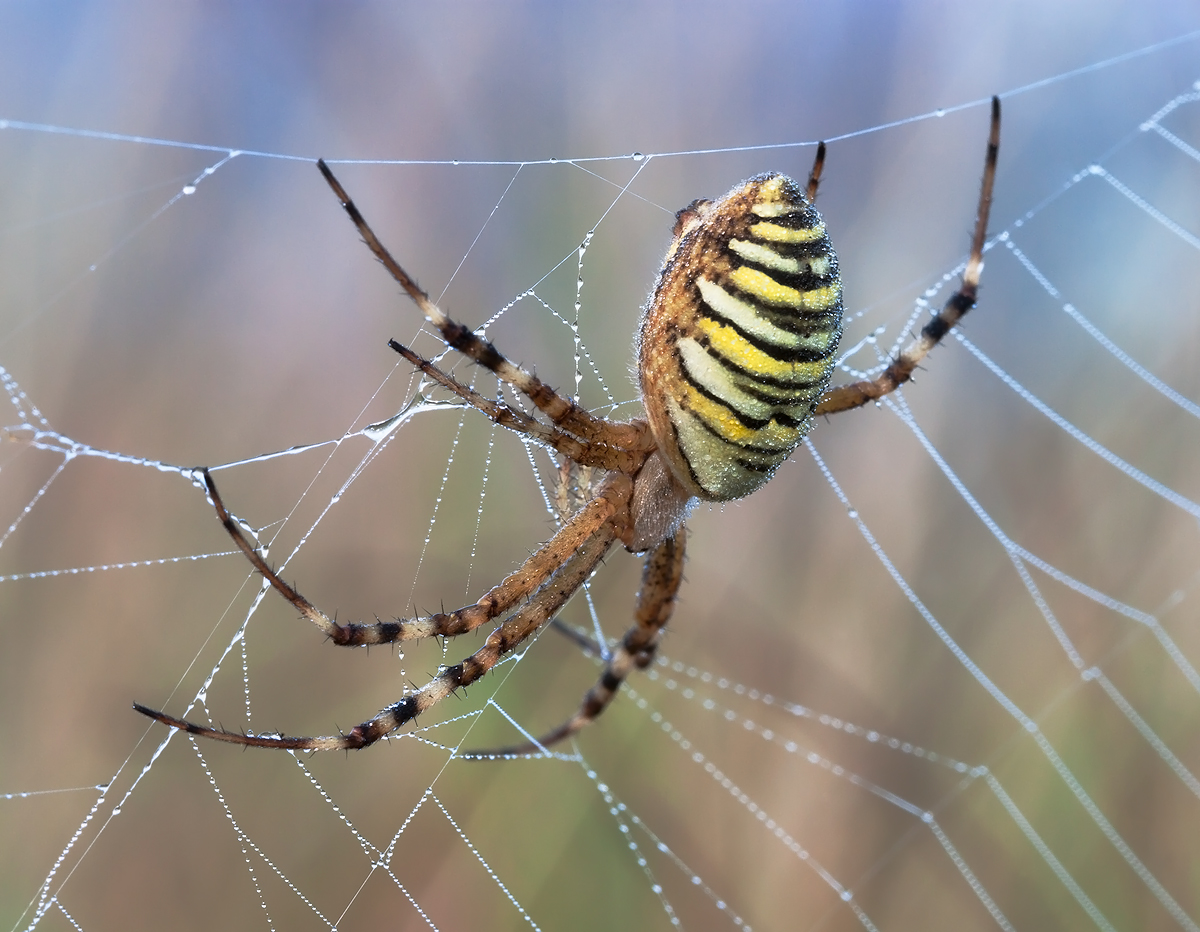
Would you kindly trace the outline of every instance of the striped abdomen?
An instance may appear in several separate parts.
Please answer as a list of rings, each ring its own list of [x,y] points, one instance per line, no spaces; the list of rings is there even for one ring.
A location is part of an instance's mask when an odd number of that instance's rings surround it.
[[[782,174],[767,174],[750,179],[716,202],[698,201],[679,213],[674,238],[640,329],[639,366],[643,399],[658,447],[678,481],[691,494],[708,500],[725,501],[745,496],[767,482],[775,468],[793,452],[811,426],[812,412],[829,381],[841,332],[842,302],[837,262],[821,218],[797,184]]]

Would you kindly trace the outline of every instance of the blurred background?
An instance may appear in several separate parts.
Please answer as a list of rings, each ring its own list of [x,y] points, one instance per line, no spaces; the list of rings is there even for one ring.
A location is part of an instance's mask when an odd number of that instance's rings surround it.
[[[302,757],[171,740],[129,709],[134,700],[181,715],[232,642],[206,698],[215,723],[317,735],[352,726],[479,646],[482,636],[400,650],[339,651],[271,594],[235,641],[260,586],[231,547],[202,494],[177,472],[138,461],[217,466],[340,436],[400,410],[415,386],[385,342],[417,336],[419,318],[360,243],[310,160],[361,160],[335,168],[386,243],[448,311],[475,327],[507,308],[487,333],[504,350],[568,392],[574,384],[577,278],[583,403],[635,417],[631,338],[679,207],[765,169],[806,176],[816,140],[833,138],[820,199],[846,280],[847,348],[883,326],[882,348],[902,334],[915,300],[966,257],[987,131],[986,98],[1200,30],[1195,3],[1088,3],[282,3],[6,2],[0,12],[0,306],[0,363],[25,393],[3,424],[35,408],[59,434],[129,461],[37,449],[22,430],[0,439],[0,744],[0,794],[34,794],[0,799],[0,928],[526,928],[687,928],[912,929],[993,927],[997,910],[1016,928],[1191,929],[1200,918],[1200,799],[1094,681],[1083,681],[1008,557],[901,420],[868,408],[819,425],[811,439],[855,509],[929,612],[1042,733],[1142,868],[1132,867],[1034,741],[952,654],[889,575],[804,449],[755,497],[693,515],[687,580],[655,676],[644,676],[577,742],[582,761],[450,761],[447,748],[503,745],[517,735],[490,700],[535,734],[566,718],[597,671],[566,639],[547,632],[525,658],[423,719],[421,734],[358,753]],[[1200,78],[1200,40],[1194,37],[1007,97],[992,232],[1004,231],[1060,292],[1055,299],[1002,246],[989,254],[980,304],[964,333],[1018,381],[1108,449],[1192,502],[1200,498],[1198,421],[1138,380],[1060,311],[1069,301],[1143,366],[1190,399],[1200,399],[1197,249],[1096,176],[1068,184],[1094,161],[1195,237],[1200,231],[1200,162],[1140,124]],[[1185,659],[1200,660],[1197,518],[1119,472],[1043,417],[951,339],[904,395],[922,429],[1007,536],[1060,571],[1158,618]],[[524,447],[479,417],[446,410],[413,417],[338,499],[285,570],[307,596],[343,621],[456,607],[498,581],[554,529]],[[1042,597],[1088,666],[1095,664],[1192,774],[1200,767],[1200,698],[1151,629],[1031,569]],[[226,502],[288,557],[371,448],[362,436],[217,472]],[[620,551],[589,587],[594,612],[611,638],[626,628],[641,566]],[[1090,915],[983,778],[940,761],[986,767],[1095,909]],[[1162,120],[1185,144],[1200,148],[1200,103]],[[590,629],[589,603],[577,597],[563,617]]]

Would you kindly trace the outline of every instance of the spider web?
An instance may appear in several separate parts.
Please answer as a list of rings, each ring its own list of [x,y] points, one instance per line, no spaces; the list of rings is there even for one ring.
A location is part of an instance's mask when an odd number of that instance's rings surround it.
[[[479,637],[369,652],[335,650],[247,571],[184,464],[211,464],[226,500],[309,598],[345,620],[435,610],[472,601],[553,530],[554,465],[542,451],[423,390],[384,345],[392,334],[431,355],[438,347],[360,244],[306,160],[4,121],[0,144],[36,163],[4,229],[12,304],[0,353],[10,410],[0,451],[0,585],[4,596],[3,919],[8,927],[525,928],[1197,928],[1200,798],[1197,505],[1200,85],[1179,78],[1194,36],[1149,51],[1157,79],[1108,60],[1041,86],[1011,86],[981,304],[903,393],[821,425],[770,486],[746,501],[694,515],[686,585],[661,656],[576,743],[547,758],[469,762],[454,755],[545,731],[571,712],[598,670],[568,639],[546,631],[493,675],[380,746],[351,756],[240,752],[144,726],[130,700],[234,728],[314,734],[351,726],[479,646]],[[446,308],[596,411],[635,415],[628,342],[676,207],[768,166],[805,173],[812,139],[767,150],[737,147],[584,158],[413,163],[330,160],[384,240]],[[910,121],[861,121],[836,133],[821,199],[843,265],[849,309],[841,378],[869,375],[954,287],[982,159],[986,109],[973,101]],[[628,621],[640,563],[617,552],[561,617],[591,636],[618,637]],[[495,383],[460,365],[487,392]]]

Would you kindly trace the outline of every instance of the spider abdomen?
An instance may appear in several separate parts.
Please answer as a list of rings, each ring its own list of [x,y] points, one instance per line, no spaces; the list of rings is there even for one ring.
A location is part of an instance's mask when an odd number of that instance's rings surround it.
[[[782,174],[763,174],[743,183],[717,202],[698,201],[678,213],[675,236],[644,317],[639,336],[639,367],[643,399],[658,447],[677,480],[692,496],[723,502],[745,496],[763,485],[803,439],[812,423],[812,412],[829,382],[841,333],[842,289],[836,258],[820,216],[796,183]]]

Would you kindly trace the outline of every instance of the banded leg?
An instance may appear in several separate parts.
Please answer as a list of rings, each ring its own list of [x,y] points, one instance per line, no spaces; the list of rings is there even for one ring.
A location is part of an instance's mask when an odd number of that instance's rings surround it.
[[[436,383],[456,395],[499,425],[527,435],[579,464],[635,474],[647,457],[645,452],[618,448],[599,441],[593,442],[581,440],[557,428],[546,425],[520,410],[488,398],[446,372],[432,362],[393,338],[388,344],[391,348]],[[638,426],[648,434],[650,429],[645,421],[634,421],[624,426],[634,427]]]
[[[858,407],[889,394],[911,379],[913,372],[925,357],[975,304],[983,261],[982,255],[991,203],[997,163],[1000,125],[1000,105],[998,97],[993,97],[989,139],[971,250],[960,288],[947,301],[943,308],[922,329],[919,336],[893,359],[885,371],[874,380],[864,380],[835,387],[826,391],[815,410],[816,415],[828,415]]]
[[[815,202],[826,156],[826,146],[825,141],[819,142],[812,169],[807,182],[806,197],[810,204]]]
[[[135,710],[168,726],[210,739],[247,746],[292,750],[346,750],[366,747],[398,729],[460,688],[475,682],[552,617],[582,585],[599,564],[616,539],[620,517],[601,523],[556,572],[523,606],[490,634],[482,647],[461,662],[445,669],[418,690],[342,735],[314,737],[291,737],[280,735],[251,735],[197,725],[135,703]],[[598,497],[609,499],[616,514],[627,511],[632,482],[619,476],[606,482]]]
[[[488,341],[482,339],[470,329],[452,319],[439,308],[399,264],[379,240],[354,203],[323,160],[318,160],[318,167],[370,249],[433,325],[437,328],[446,344],[491,371],[500,379],[523,393],[556,425],[588,441],[600,442],[623,448],[649,450],[653,444],[649,433],[627,424],[614,423],[593,415],[570,399],[560,395],[532,374],[508,360]]]
[[[638,595],[634,626],[630,627],[617,647],[598,681],[585,695],[577,712],[560,726],[531,743],[488,751],[474,751],[464,756],[472,758],[486,758],[536,753],[576,733],[589,724],[604,711],[616,695],[621,685],[633,670],[645,668],[652,662],[663,631],[673,612],[676,596],[682,581],[687,528],[681,527],[673,537],[663,541],[652,550],[645,562],[641,589]]]
[[[440,612],[423,619],[401,619],[385,622],[341,624],[330,618],[278,575],[265,561],[225,507],[209,471],[205,468],[203,475],[219,519],[238,547],[256,569],[281,595],[339,646],[364,646],[440,636],[453,636],[471,631],[509,611],[527,598],[564,565],[574,551],[615,515],[621,506],[619,499],[604,489],[566,522],[553,537],[533,554],[516,570],[474,604],[449,612]]]

